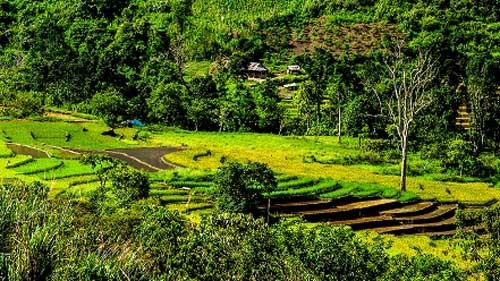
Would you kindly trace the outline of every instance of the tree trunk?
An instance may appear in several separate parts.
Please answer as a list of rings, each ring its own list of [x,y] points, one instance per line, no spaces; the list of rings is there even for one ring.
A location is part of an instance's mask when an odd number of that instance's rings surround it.
[[[317,123],[318,127],[321,121],[321,103],[317,103]]]
[[[341,109],[339,106],[338,111],[338,143],[341,144]]]
[[[266,221],[269,225],[270,217],[270,212],[271,202],[271,198],[268,198],[267,205],[267,209],[266,207],[267,211],[266,217]]]
[[[406,135],[403,135],[401,141],[402,141],[401,145],[402,153],[401,167],[400,182],[400,188],[402,192],[406,191],[406,186],[407,166],[407,144],[408,140]]]

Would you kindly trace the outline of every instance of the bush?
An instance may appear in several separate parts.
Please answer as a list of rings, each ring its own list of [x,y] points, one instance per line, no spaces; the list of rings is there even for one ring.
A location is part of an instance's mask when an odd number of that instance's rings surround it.
[[[474,163],[475,161],[473,157],[473,145],[471,142],[460,139],[456,139],[448,142],[448,147],[446,151],[446,156],[445,165],[450,168],[454,168],[458,169],[460,176],[467,174],[471,174],[474,169]]]
[[[215,179],[217,198],[217,208],[222,211],[227,212],[249,212],[261,199],[262,194],[276,189],[277,183],[273,171],[266,165],[261,163],[251,162],[248,164],[243,164],[236,162],[228,162],[219,168]]]
[[[198,153],[193,156],[193,160],[195,161],[199,161],[197,160],[202,157],[207,157],[212,155],[212,154],[211,150],[207,150],[206,152]]]
[[[17,118],[23,118],[33,116],[42,115],[44,110],[43,107],[43,94],[38,92],[30,91],[32,92],[19,92],[11,95],[9,99],[4,101],[3,104],[5,104],[5,108],[3,108],[1,103],[0,104],[0,108],[2,108],[3,114]]]
[[[305,135],[310,136],[331,136],[335,135],[336,131],[329,126],[326,125],[322,123],[318,124],[314,124],[306,131]]]
[[[369,152],[382,153],[392,147],[390,142],[389,140],[381,139],[368,139],[364,140],[361,147],[363,151]]]
[[[438,281],[444,280],[451,281],[458,281],[465,280],[464,276],[457,267],[450,262],[441,260],[434,256],[426,254],[419,254],[410,258],[401,255],[391,258],[388,269],[379,280],[382,281],[415,281],[419,280]]]
[[[475,168],[474,175],[482,177],[490,177],[498,175],[500,175],[500,158],[493,153],[481,153],[477,159],[477,164]]]

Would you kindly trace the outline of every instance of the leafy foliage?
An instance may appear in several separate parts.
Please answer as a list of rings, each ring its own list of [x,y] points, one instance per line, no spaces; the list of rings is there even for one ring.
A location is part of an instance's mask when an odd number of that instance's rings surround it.
[[[219,168],[215,181],[217,198],[217,206],[219,210],[227,212],[248,212],[261,198],[261,194],[276,189],[277,183],[273,172],[265,164],[253,162],[246,164],[242,164],[235,162],[230,162]]]

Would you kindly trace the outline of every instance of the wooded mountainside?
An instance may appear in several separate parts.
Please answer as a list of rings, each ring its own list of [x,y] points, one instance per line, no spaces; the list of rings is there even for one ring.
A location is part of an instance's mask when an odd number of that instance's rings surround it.
[[[0,5],[0,73],[1,109],[3,114],[20,117],[38,112],[46,105],[67,108],[104,116],[112,126],[122,120],[137,118],[146,122],[204,130],[272,132],[286,134],[337,134],[339,129],[346,135],[385,138],[395,134],[387,115],[381,114],[379,102],[372,89],[377,89],[383,94],[391,92],[383,62],[394,38],[405,41],[405,53],[410,59],[416,56],[418,50],[429,51],[439,68],[431,88],[433,102],[414,122],[415,136],[409,142],[414,146],[445,142],[458,136],[472,142],[475,151],[494,147],[500,139],[500,9],[498,0],[482,1],[463,0],[439,1],[351,1],[281,0],[223,1],[219,0],[119,1],[96,0],[40,1],[1,0]],[[270,69],[271,75],[264,83],[258,83],[245,80],[241,69],[253,61],[259,61]],[[291,100],[280,101],[281,86],[296,82],[299,88]],[[466,115],[466,127],[473,126],[470,132],[456,124],[460,106]],[[284,75],[287,65],[298,64],[304,69],[297,75]]]

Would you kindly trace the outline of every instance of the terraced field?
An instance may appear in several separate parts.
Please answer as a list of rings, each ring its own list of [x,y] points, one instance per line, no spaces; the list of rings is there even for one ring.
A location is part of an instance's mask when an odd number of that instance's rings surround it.
[[[294,177],[283,176],[278,178],[280,182],[279,186],[286,186],[291,189],[279,192],[281,196],[285,192],[299,195],[272,197],[270,209],[270,213],[274,218],[297,216],[309,222],[322,222],[337,225],[348,225],[355,230],[371,230],[382,234],[442,236],[453,235],[456,229],[454,216],[459,204],[442,204],[431,201],[421,201],[416,198],[405,202],[400,199],[403,197],[383,198],[384,190],[369,190],[361,185],[356,192],[352,193],[353,185],[342,186],[342,183],[337,183],[319,193],[306,195],[294,192],[294,188],[299,190],[312,187],[304,187],[302,183],[308,180]],[[262,205],[257,208],[257,213],[264,214],[267,206]],[[315,186],[332,180],[325,179],[318,182],[312,182],[308,185]],[[344,196],[342,189],[350,189],[352,194],[357,194],[357,196],[349,195]],[[322,200],[327,194],[332,198]],[[333,193],[339,195],[333,199]]]
[[[41,181],[50,186],[52,196],[63,198],[72,198],[82,200],[86,200],[91,193],[99,187],[99,180],[95,174],[95,170],[91,166],[82,164],[79,160],[71,159],[57,158],[34,147],[19,145],[10,144],[3,146],[1,152],[4,156],[0,158],[0,177],[3,183],[14,177],[27,181]],[[170,209],[186,213],[194,221],[200,220],[202,214],[210,212],[212,205],[210,195],[213,189],[213,184],[210,177],[208,181],[206,176],[197,176],[187,177],[175,172],[171,178],[157,171],[162,168],[169,169],[173,168],[166,163],[155,162],[164,154],[176,150],[169,148],[140,148],[136,151],[131,149],[116,150],[119,159],[126,158],[127,162],[136,168],[146,170],[151,178],[152,183],[150,193],[150,197],[157,200]],[[148,169],[147,163],[154,165],[155,169]],[[147,164],[141,164],[142,160]]]
[[[450,235],[454,234],[456,229],[454,216],[458,206],[455,204],[440,204],[428,201],[413,203],[402,203],[393,199],[378,199],[362,200],[358,198],[344,198],[342,199],[293,201],[275,203],[271,205],[271,213],[275,216],[299,216],[310,222],[325,222],[336,225],[348,225],[355,230],[371,230],[379,233],[388,234],[406,234],[437,235]]]

